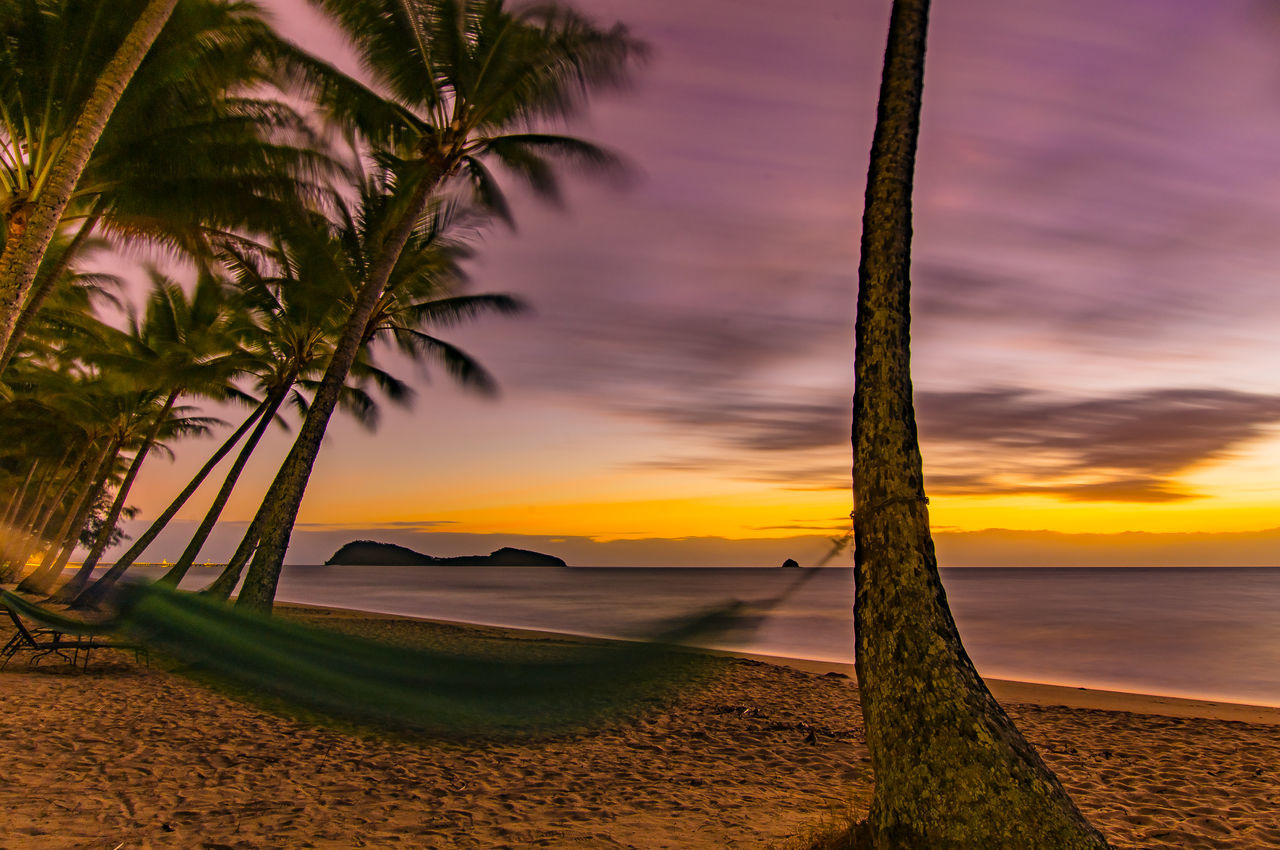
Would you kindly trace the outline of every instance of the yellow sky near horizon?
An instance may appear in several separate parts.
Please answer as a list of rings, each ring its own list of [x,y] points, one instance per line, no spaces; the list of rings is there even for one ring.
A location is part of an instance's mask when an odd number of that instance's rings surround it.
[[[466,505],[466,493],[453,492],[453,506],[424,512],[424,505],[402,502],[398,506],[365,502],[363,515],[353,515],[347,506],[333,512],[315,504],[307,519],[318,523],[429,522],[440,531],[582,536],[598,540],[716,536],[730,539],[786,537],[814,533],[838,533],[845,528],[851,496],[838,490],[791,490],[763,483],[701,479],[695,488],[668,487],[667,491],[686,495],[648,498],[609,498],[564,500],[565,489],[526,490],[517,497],[494,501],[483,496]],[[931,494],[931,519],[935,530],[968,531],[995,529],[1110,534],[1129,532],[1233,532],[1262,530],[1280,526],[1280,502],[1273,483],[1280,478],[1280,440],[1269,440],[1236,457],[1203,465],[1171,480],[1173,484],[1202,495],[1170,502],[1074,501],[1055,495],[1011,494],[979,495]],[[626,479],[638,473],[617,473],[612,491],[628,491]]]

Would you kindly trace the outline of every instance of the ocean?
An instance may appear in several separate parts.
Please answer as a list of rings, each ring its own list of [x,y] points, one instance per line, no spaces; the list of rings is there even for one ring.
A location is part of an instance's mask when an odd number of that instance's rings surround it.
[[[1280,706],[1280,568],[944,568],[943,581],[966,648],[983,676],[1082,687]],[[288,566],[281,575],[278,600],[482,624],[610,637],[633,637],[657,630],[664,621],[735,599],[747,601],[773,599],[810,571],[751,568],[621,568]],[[786,657],[852,662],[852,569],[824,567],[771,609],[754,630],[727,635],[710,645],[719,648]],[[182,587],[206,585],[216,573],[195,568]]]

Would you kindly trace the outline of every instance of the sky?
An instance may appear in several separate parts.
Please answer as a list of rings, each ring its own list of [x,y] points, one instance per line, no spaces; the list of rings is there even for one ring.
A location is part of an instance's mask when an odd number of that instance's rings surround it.
[[[849,526],[853,314],[863,189],[890,3],[885,0],[583,0],[576,5],[606,23],[621,19],[653,49],[629,91],[600,97],[565,129],[619,151],[634,167],[624,186],[570,180],[563,210],[516,197],[517,231],[490,230],[469,267],[475,292],[515,292],[535,308],[527,318],[491,318],[446,334],[491,368],[504,388],[499,400],[472,398],[384,352],[379,361],[418,386],[413,409],[385,408],[376,433],[335,420],[308,489],[288,561],[319,562],[346,540],[370,537],[446,556],[515,545],[558,554],[573,564],[813,564]],[[913,372],[931,515],[942,565],[1280,564],[1280,38],[1280,13],[1263,0],[1084,0],[1071,4],[970,0],[936,4],[932,14],[915,198]],[[205,556],[226,558],[289,443],[282,431],[261,447]],[[157,514],[213,447],[206,441],[177,445],[174,462],[152,461],[135,488],[140,519]],[[355,72],[355,61],[301,0],[271,0],[283,33]],[[212,494],[192,502],[146,557],[173,559]]]

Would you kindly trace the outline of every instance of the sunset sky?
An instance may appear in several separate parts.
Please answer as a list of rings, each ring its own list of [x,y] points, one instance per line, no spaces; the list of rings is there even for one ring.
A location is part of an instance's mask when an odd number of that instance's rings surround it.
[[[372,536],[443,555],[521,544],[583,563],[773,563],[786,554],[812,563],[828,536],[848,528],[852,330],[862,195],[889,4],[886,0],[586,0],[577,4],[603,21],[623,20],[654,48],[632,91],[599,99],[572,131],[622,152],[636,167],[626,188],[572,183],[563,212],[519,201],[517,233],[493,229],[470,267],[476,291],[520,293],[536,312],[447,333],[497,374],[505,390],[498,402],[464,397],[438,376],[420,387],[413,410],[387,408],[376,434],[335,421],[309,488],[288,560],[315,563],[348,539]],[[942,563],[1280,563],[1280,478],[1280,11],[1259,0],[1084,0],[1071,4],[970,0],[934,7],[916,188],[913,278],[914,370],[928,492]],[[152,461],[130,500],[153,517],[213,447],[209,441],[178,444],[176,462]],[[301,0],[271,0],[284,33],[355,71]],[[225,516],[247,521],[288,444],[283,433],[262,448]],[[175,557],[189,522],[166,535],[147,558]],[[206,556],[225,558],[242,523],[221,530]],[[386,353],[380,361],[407,378],[414,369]],[[180,515],[198,520],[210,494]]]

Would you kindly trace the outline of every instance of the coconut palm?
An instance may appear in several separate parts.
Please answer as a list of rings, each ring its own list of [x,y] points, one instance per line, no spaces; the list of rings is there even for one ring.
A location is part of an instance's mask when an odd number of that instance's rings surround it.
[[[268,231],[274,222],[287,219],[303,201],[323,194],[315,182],[336,169],[303,120],[285,101],[264,97],[276,72],[273,56],[282,44],[254,6],[232,0],[183,0],[171,17],[111,115],[63,215],[64,226],[74,227],[77,240],[97,231],[133,241],[140,239],[205,259],[229,231]],[[0,355],[0,372],[50,288],[37,280],[23,299],[13,334]],[[20,201],[22,177],[30,168],[16,168],[7,179],[0,168],[0,206]],[[44,105],[42,119],[55,127],[66,111],[58,101]],[[20,164],[35,166],[51,142],[38,143]],[[18,112],[29,103],[19,98],[9,113],[14,122],[32,117]],[[19,136],[20,130],[0,121],[0,139]],[[56,29],[60,18],[46,14],[46,28]],[[63,69],[60,79],[74,76],[71,69]]]
[[[1058,782],[990,694],[963,647],[940,580],[931,537],[913,409],[909,359],[911,194],[922,90],[928,0],[894,0],[866,192],[856,328],[856,384],[853,421],[856,564],[856,669],[876,787],[867,824],[875,848],[1103,848],[1107,843],[1084,819]]]
[[[2,529],[3,539],[0,549],[0,574],[7,580],[19,574],[38,545],[58,506],[62,503],[78,480],[77,472],[85,463],[92,447],[82,424],[69,419],[54,408],[28,397],[6,404],[0,417],[0,441],[13,448],[3,453],[3,465],[11,469],[10,476],[17,486],[12,492]]]
[[[176,585],[191,566],[221,513],[243,469],[272,420],[278,421],[277,412],[299,382],[322,371],[332,352],[332,340],[341,327],[340,302],[334,292],[319,290],[293,275],[281,249],[264,253],[282,259],[280,277],[267,278],[262,251],[241,250],[248,245],[226,247],[221,259],[235,277],[244,317],[235,330],[245,351],[244,374],[252,379],[260,399],[253,411],[134,545],[115,563],[122,570],[130,566],[186,502],[212,470],[252,426],[252,430],[224,478],[223,483],[181,556],[160,581]],[[114,581],[110,573],[99,581],[95,595],[99,598]]]
[[[484,161],[498,160],[545,197],[556,197],[555,165],[565,163],[597,169],[615,165],[615,160],[600,148],[570,137],[532,132],[538,119],[564,117],[581,107],[590,91],[622,82],[643,49],[620,24],[603,30],[581,15],[552,4],[509,9],[498,0],[312,0],[341,27],[360,55],[372,89],[332,72],[317,75],[318,63],[298,63],[294,71],[332,116],[356,126],[394,177],[394,189],[373,243],[380,247],[373,255],[342,336],[295,443],[267,495],[269,506],[263,535],[239,598],[240,605],[269,611],[287,545],[325,430],[369,322],[403,250],[436,196],[456,179],[465,183],[480,201],[501,214],[507,212],[500,190]]]
[[[94,440],[95,408],[83,403],[94,396],[95,384],[101,376],[79,359],[80,352],[101,348],[115,331],[95,319],[90,310],[95,301],[105,300],[115,303],[109,289],[119,282],[107,276],[78,274],[62,266],[60,285],[22,347],[22,355],[5,376],[12,401],[5,406],[0,417],[5,435],[0,455],[23,459],[47,461],[41,486],[35,489],[23,517],[23,527],[11,542],[7,558],[13,567],[22,568],[30,554],[44,542],[44,533],[54,521],[54,512],[84,484],[74,471],[84,462]],[[66,254],[65,246],[55,245],[49,256],[56,261]]]
[[[523,306],[509,295],[466,295],[456,291],[465,280],[458,261],[468,254],[464,239],[455,233],[473,227],[476,218],[451,205],[435,205],[410,237],[361,336],[358,353],[339,403],[365,421],[374,410],[363,386],[371,384],[394,399],[406,390],[373,363],[372,345],[386,339],[421,364],[436,363],[464,388],[490,394],[496,390],[494,380],[472,357],[428,331],[493,312],[509,314],[519,312]],[[337,339],[378,249],[374,239],[395,195],[384,171],[362,183],[357,206],[339,205],[334,226],[313,219],[310,227],[293,228],[275,263],[281,276],[267,282],[255,264],[239,259],[242,285],[253,285],[268,302],[286,294],[295,305],[301,294],[308,293],[302,312],[313,322],[322,314],[330,330],[329,352]],[[225,597],[238,581],[241,569],[257,542],[269,511],[269,502],[264,502],[264,510],[254,517],[227,568],[210,591]],[[288,316],[289,302],[268,312],[286,317],[281,330],[297,326],[299,318]],[[299,386],[314,391],[320,383],[300,377]],[[306,416],[305,394],[295,393],[293,398]]]
[[[62,409],[83,428],[89,448],[73,475],[75,484],[64,504],[52,506],[60,509],[60,514],[50,513],[35,542],[48,544],[45,555],[37,569],[24,579],[19,588],[33,592],[48,592],[61,574],[99,496],[109,485],[117,470],[121,454],[135,444],[147,421],[141,411],[155,399],[152,391],[138,388],[132,380],[123,376],[85,370],[75,376],[75,382],[65,393],[46,395],[44,404]],[[51,525],[57,516],[57,526]]]
[[[0,136],[2,171],[7,173],[6,206],[3,212],[3,248],[0,252],[0,347],[7,345],[20,310],[88,160],[124,90],[177,5],[178,0],[119,0],[106,15],[102,5],[65,0],[3,0],[0,10],[0,99],[4,129]]]
[[[153,272],[153,286],[144,317],[132,316],[130,332],[121,336],[121,352],[100,352],[96,358],[104,367],[133,376],[150,394],[155,410],[145,412],[149,423],[98,536],[75,577],[59,590],[58,597],[70,602],[86,587],[91,572],[107,547],[133,483],[149,453],[165,430],[174,435],[198,430],[192,417],[171,417],[181,396],[227,397],[231,392],[228,381],[240,370],[244,358],[229,330],[234,312],[229,303],[224,282],[209,273],[202,274],[189,299],[180,285]]]

